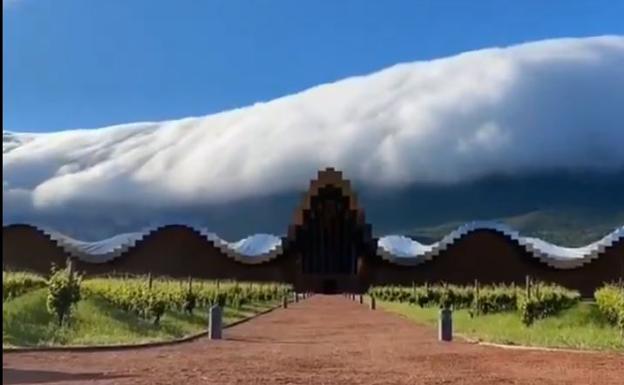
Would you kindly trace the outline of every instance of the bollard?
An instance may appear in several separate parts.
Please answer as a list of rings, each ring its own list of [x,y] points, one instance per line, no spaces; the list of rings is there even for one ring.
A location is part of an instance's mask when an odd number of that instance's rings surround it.
[[[209,314],[209,339],[213,340],[222,339],[222,313],[221,309],[219,305],[214,305],[210,307]]]
[[[375,297],[371,296],[370,308],[371,310],[375,310],[376,308],[376,302]]]
[[[452,311],[449,309],[441,309],[439,316],[439,341],[452,341]]]
[[[282,302],[282,307],[286,309],[288,306],[288,300],[287,296],[284,296]]]
[[[292,293],[294,294],[294,302],[297,303],[299,302],[299,294],[296,292]]]
[[[360,294],[359,297],[359,303],[361,304],[365,303],[363,301],[363,295]]]

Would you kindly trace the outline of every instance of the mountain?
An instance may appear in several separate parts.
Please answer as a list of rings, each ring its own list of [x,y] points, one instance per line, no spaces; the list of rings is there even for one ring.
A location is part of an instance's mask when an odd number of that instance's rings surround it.
[[[578,209],[568,209],[535,211],[516,216],[495,218],[526,236],[536,237],[552,243],[569,247],[580,247],[598,240],[624,223],[624,209],[615,212],[576,208]],[[461,220],[430,227],[420,227],[402,232],[423,243],[434,243],[461,225]]]
[[[52,227],[79,238],[95,239],[158,224],[179,222],[207,227],[229,240],[260,232],[284,233],[301,193],[319,168],[336,167],[352,180],[377,234],[402,233],[476,219],[519,218],[539,214],[541,220],[527,221],[524,229],[549,236],[567,220],[589,227],[589,233],[620,220],[624,205],[624,129],[624,36],[603,36],[590,38],[548,40],[507,47],[486,49],[434,60],[399,64],[375,73],[345,79],[270,101],[208,116],[36,134],[3,130],[3,223],[25,222]],[[572,241],[571,236],[554,236]]]

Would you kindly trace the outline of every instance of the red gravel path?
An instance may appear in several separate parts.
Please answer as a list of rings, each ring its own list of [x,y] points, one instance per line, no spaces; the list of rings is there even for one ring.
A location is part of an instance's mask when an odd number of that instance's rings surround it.
[[[398,316],[381,311],[370,311],[367,307],[338,296],[316,296],[285,309],[280,309],[225,331],[226,340],[214,341],[203,339],[173,346],[120,351],[71,353],[65,352],[14,353],[3,356],[3,384],[45,383],[50,384],[303,384],[573,384],[624,385],[624,355],[510,350],[458,342],[437,343],[435,329],[416,325]]]

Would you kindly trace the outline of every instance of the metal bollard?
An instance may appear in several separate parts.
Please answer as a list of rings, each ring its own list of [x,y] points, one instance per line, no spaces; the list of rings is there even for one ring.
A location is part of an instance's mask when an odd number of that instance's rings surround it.
[[[209,311],[209,339],[213,340],[222,339],[222,311],[219,305],[213,305]]]
[[[452,341],[452,311],[449,309],[441,309],[439,316],[439,341]]]
[[[297,303],[299,302],[299,294],[296,292],[293,293],[294,297],[294,302]]]
[[[287,296],[284,296],[282,302],[282,306],[283,308],[287,308],[288,306],[288,300]]]
[[[370,308],[371,310],[375,310],[376,308],[376,302],[375,297],[371,296]]]
[[[363,295],[360,294],[359,297],[359,303],[362,304],[363,304]]]

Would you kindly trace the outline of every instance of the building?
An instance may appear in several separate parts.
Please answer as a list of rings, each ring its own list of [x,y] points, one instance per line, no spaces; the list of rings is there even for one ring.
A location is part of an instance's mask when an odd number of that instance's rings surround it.
[[[439,282],[470,284],[477,278],[481,283],[523,283],[527,275],[540,280],[557,283],[579,291],[586,296],[591,296],[596,288],[607,282],[615,282],[624,279],[624,226],[599,241],[581,248],[562,248],[537,239],[523,237],[499,223],[475,222],[462,226],[434,245],[423,245],[406,237],[394,236],[375,238],[348,180],[344,179],[341,172],[330,168],[319,172],[296,211],[286,236],[255,235],[236,243],[225,242],[213,233],[183,225],[169,225],[141,233],[124,234],[104,241],[91,243],[80,242],[60,234],[28,225],[15,224],[3,227],[3,268],[48,273],[52,263],[63,265],[68,257],[74,258],[76,269],[90,275],[118,273],[147,274],[197,278],[287,282],[293,284],[298,291],[331,292],[363,292],[371,285],[386,284],[406,285]]]

